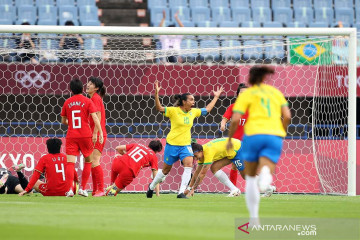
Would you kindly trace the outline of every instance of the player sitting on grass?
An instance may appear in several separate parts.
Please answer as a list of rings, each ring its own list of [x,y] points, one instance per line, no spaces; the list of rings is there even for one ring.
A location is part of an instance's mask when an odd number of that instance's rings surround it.
[[[198,187],[204,178],[208,170],[210,169],[216,178],[230,189],[229,197],[239,196],[241,192],[230,180],[226,174],[221,169],[225,166],[231,164],[232,162],[235,164],[241,175],[244,179],[244,166],[243,162],[240,157],[241,141],[237,139],[230,139],[233,143],[233,148],[228,151],[226,150],[227,138],[218,138],[220,139],[215,139],[203,145],[196,143],[192,143],[192,149],[194,154],[194,158],[198,161],[198,165],[189,185],[189,186],[185,192],[188,196],[192,196],[197,187]]]
[[[29,182],[25,190],[19,193],[20,196],[29,193],[34,189],[39,192],[44,196],[66,196],[66,193],[68,190],[65,177],[65,167],[67,163],[67,159],[65,154],[60,153],[62,142],[59,138],[51,138],[46,141],[47,147],[49,153],[41,157]],[[44,174],[46,179],[46,183],[39,180],[41,174]],[[77,176],[75,171],[75,180],[77,183]],[[73,191],[75,191],[73,186]],[[21,170],[21,167],[18,168]]]
[[[16,165],[12,166],[13,170],[17,172],[18,177],[13,176],[8,170],[9,169],[1,168],[0,171],[0,194],[17,194],[23,191],[26,187],[28,183],[27,179],[25,177],[21,171],[25,166],[24,164],[18,164],[20,165]]]
[[[156,176],[158,169],[158,160],[156,156],[156,152],[161,152],[163,146],[159,140],[154,140],[149,143],[148,147],[141,144],[135,144],[121,145],[115,148],[121,155],[114,158],[112,165],[111,172],[111,180],[112,186],[108,187],[105,195],[110,196],[113,192],[115,196],[128,185],[134,180],[139,173],[142,168],[147,167],[151,167],[153,177]],[[159,188],[157,184],[156,189],[156,194],[159,195]]]

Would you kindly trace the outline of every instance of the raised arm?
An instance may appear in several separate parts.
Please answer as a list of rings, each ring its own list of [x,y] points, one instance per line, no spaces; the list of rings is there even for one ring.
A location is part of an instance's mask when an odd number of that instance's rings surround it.
[[[285,131],[287,131],[288,125],[290,124],[291,118],[291,114],[290,110],[288,106],[284,106],[281,108],[282,118],[282,123]]]
[[[224,116],[220,124],[220,129],[223,133],[225,131],[227,122],[230,121],[226,118]]]
[[[159,89],[160,91],[161,87],[159,87],[159,85],[158,81],[155,81],[155,99],[156,109],[160,112],[165,112],[165,108],[161,105],[159,97]]]
[[[182,22],[178,16],[178,13],[180,12],[177,11],[174,16],[174,17],[177,22],[179,26],[180,27],[184,27],[183,23]]]
[[[159,25],[159,27],[163,27],[164,21],[165,23],[166,16],[166,12],[167,11],[163,10],[163,17]]]
[[[218,87],[217,90],[218,91],[213,91],[214,95],[214,98],[213,99],[206,107],[207,112],[210,112],[212,110],[220,96],[223,91],[223,88],[222,87]]]

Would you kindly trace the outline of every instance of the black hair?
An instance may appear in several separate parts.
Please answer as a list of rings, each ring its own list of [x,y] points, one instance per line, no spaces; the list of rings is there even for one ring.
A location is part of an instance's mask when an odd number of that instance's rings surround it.
[[[74,26],[74,22],[70,20],[68,20],[65,22],[65,26]]]
[[[30,23],[26,21],[21,24],[22,25],[30,25]]]
[[[60,153],[60,151],[62,143],[61,139],[57,138],[50,138],[46,141],[48,152],[51,154],[55,154]]]
[[[247,88],[246,84],[244,83],[240,83],[239,85],[236,94],[237,92],[237,96],[238,96],[241,90],[241,89],[246,88]]]
[[[203,151],[203,149],[202,145],[201,145],[197,143],[192,143],[191,146],[194,153]]]
[[[77,94],[81,94],[83,91],[83,83],[78,79],[73,79],[70,83],[70,89],[72,92],[72,93],[76,95]]]
[[[176,27],[176,25],[175,24],[172,24],[168,25],[168,27]]]
[[[192,94],[188,93],[185,93],[183,94],[179,94],[172,96],[172,101],[173,99],[174,105],[175,107],[179,106],[183,106],[183,101],[187,101],[187,97]]]
[[[103,82],[100,78],[94,77],[93,76],[89,78],[89,81],[93,83],[97,89],[98,87],[99,89],[97,91],[98,94],[103,98],[106,92],[106,88],[104,86]]]
[[[156,153],[157,152],[161,152],[161,151],[163,147],[161,141],[157,140],[154,140],[150,142],[148,146],[151,149]]]
[[[264,80],[264,76],[268,75],[269,74],[274,74],[275,70],[273,68],[265,66],[254,66],[250,69],[249,74],[249,76],[248,81],[250,85],[254,85],[262,83]]]

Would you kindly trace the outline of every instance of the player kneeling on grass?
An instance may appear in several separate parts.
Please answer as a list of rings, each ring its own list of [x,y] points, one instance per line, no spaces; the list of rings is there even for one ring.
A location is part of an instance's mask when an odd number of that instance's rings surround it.
[[[108,196],[114,193],[114,197],[115,196],[135,179],[138,174],[143,167],[151,167],[153,176],[156,176],[158,169],[158,160],[156,156],[156,152],[161,152],[163,146],[159,140],[154,140],[149,143],[148,147],[140,144],[121,145],[115,148],[121,155],[114,158],[112,165],[111,172],[111,181],[112,185],[107,188],[106,195]],[[156,194],[159,195],[159,188],[157,184],[156,189]]]
[[[66,193],[68,190],[65,177],[65,167],[67,163],[67,159],[65,154],[60,153],[60,149],[62,144],[61,140],[57,138],[51,138],[46,141],[47,147],[49,153],[41,157],[29,182],[25,190],[19,193],[20,196],[29,193],[34,189],[38,192],[45,196],[66,196]],[[45,173],[46,183],[39,180],[42,173]],[[75,174],[75,180],[77,177]]]
[[[242,176],[244,177],[244,165],[240,157],[241,141],[237,139],[230,139],[233,143],[233,148],[228,151],[226,151],[227,138],[218,138],[220,139],[215,139],[203,145],[195,143],[192,144],[192,149],[194,154],[194,158],[198,161],[198,165],[189,185],[189,186],[185,192],[188,196],[192,196],[195,190],[200,184],[204,178],[208,170],[210,169],[216,178],[230,189],[229,197],[239,196],[241,192],[230,180],[226,174],[221,170],[225,166],[234,163]]]

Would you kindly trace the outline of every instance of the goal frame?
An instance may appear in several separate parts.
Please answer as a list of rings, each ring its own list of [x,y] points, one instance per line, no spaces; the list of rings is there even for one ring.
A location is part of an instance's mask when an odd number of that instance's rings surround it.
[[[60,34],[70,33],[75,34],[103,34],[126,35],[231,35],[254,36],[258,35],[277,36],[348,36],[349,44],[348,73],[349,77],[348,100],[348,190],[348,196],[356,196],[356,114],[357,68],[357,32],[356,28],[198,28],[192,27],[182,28],[160,27],[126,27],[104,26],[51,26],[29,25],[0,25],[0,33],[37,33]]]

